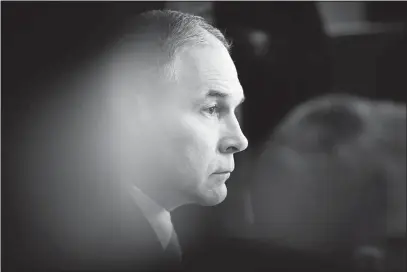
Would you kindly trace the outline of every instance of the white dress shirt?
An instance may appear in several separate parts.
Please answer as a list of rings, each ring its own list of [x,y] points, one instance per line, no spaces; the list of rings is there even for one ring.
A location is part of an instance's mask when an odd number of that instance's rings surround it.
[[[166,249],[169,244],[172,235],[174,231],[174,228],[172,223],[171,218],[170,212],[163,208],[158,205],[157,203],[135,186],[133,186],[132,194],[135,201],[150,224],[157,236],[164,250]]]

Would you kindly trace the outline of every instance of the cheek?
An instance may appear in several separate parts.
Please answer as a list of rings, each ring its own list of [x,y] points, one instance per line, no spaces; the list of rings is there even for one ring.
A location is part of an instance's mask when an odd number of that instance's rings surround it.
[[[171,129],[173,133],[171,139],[173,153],[178,160],[177,167],[181,171],[189,176],[194,175],[207,175],[209,171],[213,170],[213,165],[216,158],[217,137],[217,133],[215,129],[207,125],[202,124],[200,121],[192,118],[184,118],[177,126],[173,126]]]

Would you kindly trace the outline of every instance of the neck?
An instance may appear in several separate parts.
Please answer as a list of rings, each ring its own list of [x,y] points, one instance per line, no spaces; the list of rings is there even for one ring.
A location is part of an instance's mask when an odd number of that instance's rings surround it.
[[[187,204],[189,203],[185,201],[181,201],[184,199],[181,195],[170,188],[162,188],[162,187],[159,189],[155,188],[151,188],[151,186],[142,186],[146,184],[136,184],[132,186],[135,186],[152,200],[159,206],[170,212],[174,211],[177,208],[183,205]],[[152,183],[147,183],[150,184],[154,184]]]
[[[171,191],[167,190],[144,190],[142,191],[146,194],[153,200],[161,207],[162,207],[168,211],[171,212],[178,208],[179,207],[185,204],[187,204],[180,201],[181,197],[176,197],[176,194],[171,194]]]
[[[137,180],[140,182],[133,183],[134,178],[131,177],[134,175],[122,175],[121,181],[122,180],[126,187],[130,186],[135,186],[156,203],[156,204],[170,212],[181,206],[189,203],[181,193],[167,185],[166,186],[166,182],[161,182],[157,179],[153,178],[153,174],[149,175],[143,171],[131,171],[134,172],[138,172],[138,176]]]

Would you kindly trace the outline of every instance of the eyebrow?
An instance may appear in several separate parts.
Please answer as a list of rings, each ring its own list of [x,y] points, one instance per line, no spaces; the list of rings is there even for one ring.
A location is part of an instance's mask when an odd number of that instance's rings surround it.
[[[230,96],[228,93],[223,92],[215,90],[209,90],[206,95],[207,98],[226,98]],[[244,95],[238,104],[238,105],[242,104],[245,100],[245,99]]]

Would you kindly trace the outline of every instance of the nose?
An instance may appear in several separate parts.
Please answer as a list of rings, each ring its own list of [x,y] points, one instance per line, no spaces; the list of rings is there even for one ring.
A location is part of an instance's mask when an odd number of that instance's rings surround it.
[[[235,117],[232,123],[226,127],[226,128],[220,142],[220,152],[223,153],[232,154],[240,152],[245,150],[248,146],[248,141],[241,129],[240,125],[236,118]]]

